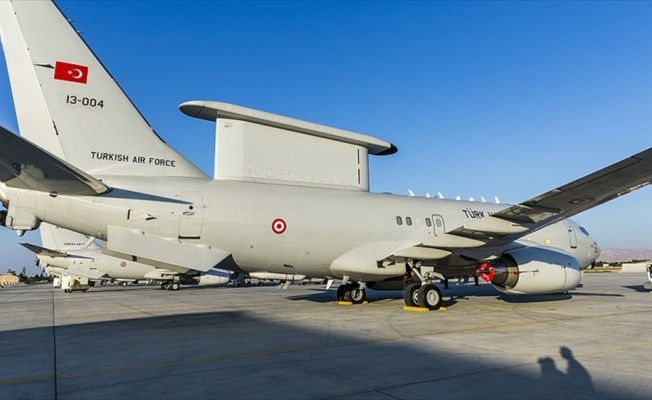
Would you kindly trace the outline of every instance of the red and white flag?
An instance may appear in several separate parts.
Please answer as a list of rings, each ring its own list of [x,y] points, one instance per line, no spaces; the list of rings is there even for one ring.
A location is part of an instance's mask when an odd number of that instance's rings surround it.
[[[88,75],[88,67],[86,66],[75,64],[65,62],[57,61],[55,65],[54,74],[54,79],[86,84]]]

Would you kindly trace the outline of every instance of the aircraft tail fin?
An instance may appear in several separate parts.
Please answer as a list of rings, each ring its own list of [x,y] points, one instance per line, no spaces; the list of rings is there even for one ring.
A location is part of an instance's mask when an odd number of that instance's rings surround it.
[[[0,29],[19,126],[21,134],[53,154],[91,174],[109,175],[207,177],[204,173],[163,141],[154,131],[76,31],[55,5],[49,1],[0,1]]]
[[[42,222],[39,229],[42,246],[46,248],[61,252],[65,252],[77,250],[93,249],[100,250],[101,246],[93,241],[95,238],[50,224]]]

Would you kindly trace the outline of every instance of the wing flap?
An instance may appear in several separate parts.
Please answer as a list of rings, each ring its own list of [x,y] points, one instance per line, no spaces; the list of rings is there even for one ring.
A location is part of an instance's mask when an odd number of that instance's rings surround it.
[[[392,256],[397,257],[401,257],[415,259],[428,260],[433,259],[431,260],[441,259],[448,256],[453,253],[450,251],[437,248],[420,246],[415,246],[406,248],[395,251]]]

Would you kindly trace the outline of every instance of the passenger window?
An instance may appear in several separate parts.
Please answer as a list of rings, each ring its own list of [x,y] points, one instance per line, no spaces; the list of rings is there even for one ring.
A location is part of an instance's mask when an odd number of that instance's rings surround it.
[[[397,216],[396,219],[397,225],[402,225],[402,218],[399,216]]]
[[[406,217],[406,223],[409,227],[410,226],[412,225],[412,221],[411,217]]]
[[[430,218],[426,218],[425,221],[426,225],[429,227],[433,226],[432,225],[431,219]]]
[[[436,226],[440,228],[442,227],[442,223],[441,220],[437,219],[436,221],[435,219]]]

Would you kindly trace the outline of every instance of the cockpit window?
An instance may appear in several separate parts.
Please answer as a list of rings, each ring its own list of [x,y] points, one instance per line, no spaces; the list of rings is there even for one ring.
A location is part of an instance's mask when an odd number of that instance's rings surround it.
[[[586,229],[580,226],[580,228],[579,228],[583,234],[584,233],[586,236],[590,236],[590,235]]]

